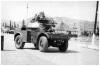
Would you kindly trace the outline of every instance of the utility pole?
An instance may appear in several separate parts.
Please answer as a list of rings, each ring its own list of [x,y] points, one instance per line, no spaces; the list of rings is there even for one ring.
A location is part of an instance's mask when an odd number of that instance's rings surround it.
[[[94,27],[94,35],[96,33],[96,29],[97,21],[98,9],[99,1],[97,1],[96,8],[95,20]]]
[[[97,1],[96,4],[96,10],[95,19],[93,32],[92,41],[91,47],[90,45],[89,47],[94,49],[98,49],[98,48],[95,44],[96,32],[97,20],[98,11],[99,1]]]
[[[28,14],[29,10],[29,6],[27,1],[26,11],[27,9],[26,21],[29,17],[29,12]],[[28,25],[28,23],[25,24]]]
[[[28,17],[28,10],[29,6],[28,8],[28,2],[27,5],[27,19]]]

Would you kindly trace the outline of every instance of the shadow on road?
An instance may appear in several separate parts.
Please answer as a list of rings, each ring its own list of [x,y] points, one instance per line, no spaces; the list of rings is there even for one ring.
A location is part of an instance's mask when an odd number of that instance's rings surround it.
[[[64,52],[60,52],[59,50],[51,50],[53,51],[49,50],[46,52],[44,53],[80,53],[78,51],[70,50],[68,50]]]
[[[22,48],[25,49],[35,50],[35,48]]]
[[[79,51],[69,50],[67,50],[66,53],[79,53]]]
[[[49,49],[45,52],[43,53],[79,53],[79,51],[72,50],[68,50],[64,52],[60,52],[58,48],[47,48]],[[35,50],[40,51],[35,48],[23,48],[22,50],[26,49],[29,50]],[[18,51],[16,50],[2,50],[5,51]]]
[[[72,50],[68,50],[64,52],[60,52],[57,48],[49,48],[48,51],[44,52],[47,53],[79,53],[79,51]]]
[[[75,50],[68,50],[64,52],[60,52],[58,48],[48,48],[48,50],[45,52],[44,53],[79,53],[79,51],[75,51]],[[36,48],[24,48],[24,49],[29,49],[29,50],[38,50]],[[38,51],[39,51],[39,50]]]
[[[61,52],[57,49],[47,49],[49,50],[43,53],[80,53],[78,51],[70,50],[65,51],[67,52]],[[26,49],[37,50],[36,48],[23,48]],[[2,50],[5,51],[18,51],[16,50]],[[38,49],[38,51],[39,51],[39,50]]]
[[[17,51],[15,50],[1,50],[4,51]]]

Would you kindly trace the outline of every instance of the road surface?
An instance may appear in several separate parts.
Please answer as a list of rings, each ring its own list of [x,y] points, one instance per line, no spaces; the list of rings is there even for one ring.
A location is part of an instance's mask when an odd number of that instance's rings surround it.
[[[24,49],[16,49],[15,46],[13,39],[13,35],[5,34],[4,37],[5,35],[4,40],[4,51],[1,51],[1,64],[6,65],[10,65],[8,64],[13,65],[81,65],[79,64],[84,65],[95,65],[99,64],[99,50],[95,50],[81,47],[80,44],[80,42],[76,40],[69,40],[69,46],[68,51],[64,52],[59,52],[58,48],[50,47],[48,50],[48,52],[41,52],[38,50],[34,49],[34,45],[31,43],[26,43]]]

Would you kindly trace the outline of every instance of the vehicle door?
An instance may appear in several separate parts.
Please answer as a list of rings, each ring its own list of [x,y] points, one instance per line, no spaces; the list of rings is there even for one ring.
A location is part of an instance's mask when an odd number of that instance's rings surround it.
[[[32,31],[32,40],[35,44],[38,36],[38,34],[40,30],[39,28],[33,28]]]

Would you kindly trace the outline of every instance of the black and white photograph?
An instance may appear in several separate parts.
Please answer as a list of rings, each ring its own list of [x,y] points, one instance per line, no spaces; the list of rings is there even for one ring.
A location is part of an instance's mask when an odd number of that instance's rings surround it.
[[[0,7],[1,11],[1,25],[1,51],[1,65],[98,65],[100,64],[99,61],[99,0],[85,1],[68,1],[62,0],[64,1],[58,0],[50,0],[32,0],[34,1],[30,0],[14,1],[13,0],[9,1],[2,1],[4,0],[0,1],[1,5]]]

